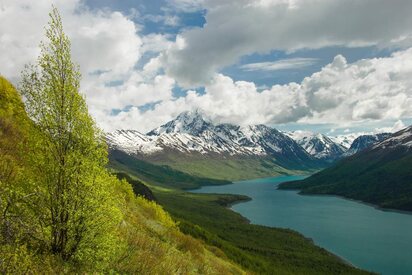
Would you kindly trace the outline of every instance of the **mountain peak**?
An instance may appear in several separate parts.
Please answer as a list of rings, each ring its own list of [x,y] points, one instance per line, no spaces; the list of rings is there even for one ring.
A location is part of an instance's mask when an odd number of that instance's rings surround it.
[[[164,133],[185,133],[197,136],[201,133],[207,129],[212,126],[210,121],[204,117],[203,113],[199,110],[192,111],[186,111],[179,114],[176,118],[157,128],[146,134],[152,136],[156,136],[160,135]]]
[[[390,136],[374,146],[374,148],[391,148],[401,146],[412,147],[412,126],[403,129],[391,135]]]

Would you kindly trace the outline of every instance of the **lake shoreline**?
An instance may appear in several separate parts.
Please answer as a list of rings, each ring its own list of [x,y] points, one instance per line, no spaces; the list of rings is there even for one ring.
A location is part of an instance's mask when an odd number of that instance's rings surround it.
[[[206,187],[201,191],[196,192],[211,194],[238,194],[250,196],[253,200],[235,200],[225,207],[249,220],[249,223],[277,229],[287,229],[298,233],[329,254],[337,258],[342,262],[355,268],[386,274],[404,274],[412,269],[409,256],[407,244],[412,242],[412,236],[403,229],[410,228],[412,222],[410,216],[411,212],[394,209],[382,208],[373,204],[333,194],[301,194],[297,188],[292,190],[278,189],[277,185],[290,179],[295,181],[297,177],[281,176],[277,177],[235,182],[231,184],[217,187]],[[383,259],[382,255],[388,256]]]
[[[246,203],[252,201],[253,199],[249,197],[249,199],[244,200],[240,199],[232,202],[232,203],[225,205],[221,205],[236,213],[242,216],[243,219],[248,223],[257,225],[264,226],[276,229],[287,229],[292,230],[300,234],[305,238],[310,241],[315,245],[323,249],[329,254],[337,258],[343,263],[353,267],[361,270],[361,268],[355,265],[348,260],[344,258],[344,257],[337,254],[316,243],[313,239],[308,237],[301,232],[295,229],[291,228],[286,228],[273,226],[269,226],[261,224],[254,223],[249,220],[248,218],[233,209],[232,206],[243,203]],[[208,194],[219,195],[223,195],[223,194],[209,193],[205,193]],[[236,196],[236,194],[224,194],[226,195],[232,195]],[[286,190],[289,191],[291,190]]]
[[[301,189],[284,189],[277,187],[276,188],[277,190],[282,191],[286,191],[296,192],[298,195],[303,196],[325,197],[328,197],[337,198],[349,201],[354,202],[368,206],[369,206],[377,210],[385,212],[397,213],[401,214],[412,215],[412,211],[396,209],[394,208],[388,208],[380,206],[379,205],[360,200],[347,197],[341,195],[331,194],[327,194],[307,193],[303,193],[302,194]]]
[[[315,245],[323,249],[326,253],[339,259],[343,263],[350,266],[361,270],[361,268],[355,265],[348,260],[341,256],[335,253],[316,243],[313,239],[308,237],[301,232],[295,229],[291,228],[286,228],[273,226],[269,226],[262,224],[254,223],[246,217],[232,208],[235,205],[249,202],[253,200],[253,198],[244,195],[227,193],[228,194],[216,193],[205,193],[203,194],[218,195],[229,195],[235,197],[240,197],[234,200],[227,203],[220,203],[218,202],[221,206],[226,208],[235,213],[239,214],[247,223],[277,229],[288,229],[294,231],[298,233],[311,242]],[[190,192],[202,189],[203,185],[202,187],[196,188],[189,190],[185,190]],[[228,184],[224,184],[225,186],[229,185],[233,185],[242,181],[235,181],[237,182],[232,182]],[[204,185],[207,186],[224,186],[222,185]],[[297,191],[295,190],[284,190],[287,191]],[[247,198],[240,198],[241,195]],[[281,178],[286,175],[282,175]],[[265,178],[259,178],[262,179],[267,179]]]

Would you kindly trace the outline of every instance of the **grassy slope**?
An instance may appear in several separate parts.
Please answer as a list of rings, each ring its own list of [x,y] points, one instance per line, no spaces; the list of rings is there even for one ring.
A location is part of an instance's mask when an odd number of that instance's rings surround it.
[[[179,226],[182,231],[202,240],[208,244],[219,248],[233,261],[247,269],[260,274],[363,274],[364,272],[344,264],[339,258],[316,246],[309,240],[295,231],[267,227],[249,224],[245,218],[225,207],[232,202],[249,199],[245,196],[231,195],[213,195],[188,193],[178,189],[173,182],[173,175],[157,175],[153,178],[149,177],[155,173],[147,170],[142,174],[141,169],[133,170],[130,166],[127,171],[135,177],[140,178],[144,177],[147,183],[152,190],[159,203],[179,222]],[[163,180],[159,185],[156,181],[159,177]],[[188,187],[186,183],[178,186]],[[137,166],[140,162],[134,162]],[[202,185],[198,181],[196,185]]]
[[[412,152],[408,152],[401,148],[394,150],[377,151],[377,150],[366,151],[345,159],[339,162],[333,166],[310,177],[304,180],[280,185],[281,189],[302,189],[301,193],[308,194],[329,194],[338,195],[363,201],[377,205],[381,207],[412,211]]]
[[[251,159],[216,159],[212,160],[208,159],[188,160],[170,161],[157,163],[167,165],[177,170],[193,175],[201,177],[207,177],[216,179],[231,180],[241,180],[253,178],[257,178],[275,176],[294,173],[294,171],[288,170],[279,166],[274,163],[267,160],[262,160],[250,158]]]
[[[197,153],[193,153],[189,155],[173,151],[165,151],[160,154],[156,154],[148,156],[135,156],[135,158],[140,159],[153,164],[168,166],[176,170],[199,177],[222,180],[228,180],[232,181],[274,176],[289,174],[300,174],[307,173],[310,168],[312,172],[326,165],[325,163],[311,163],[307,166],[297,164],[290,160],[285,158],[280,162],[274,159],[248,156],[240,157],[216,155],[209,155],[205,156]]]
[[[112,150],[109,155],[110,167],[116,170],[138,175],[142,180],[150,180],[164,186],[185,189],[190,189],[197,188],[203,185],[226,184],[230,183],[229,181],[221,180],[214,180],[193,176],[183,172],[175,170],[167,166],[161,166],[152,164],[127,155],[127,154],[117,150]]]

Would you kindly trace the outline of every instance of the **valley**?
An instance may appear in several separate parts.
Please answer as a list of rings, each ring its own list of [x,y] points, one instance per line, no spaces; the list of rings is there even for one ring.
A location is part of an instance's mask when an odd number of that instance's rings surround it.
[[[298,176],[285,176],[272,178],[259,179],[237,182],[231,185],[203,187],[193,192],[204,194],[229,194],[248,195],[252,200],[231,206],[232,210],[249,219],[250,223],[296,230],[309,238],[313,239],[314,243],[341,257],[355,266],[382,274],[396,275],[401,274],[410,274],[412,270],[412,263],[409,251],[412,244],[412,236],[409,231],[412,226],[412,214],[380,210],[372,206],[361,203],[332,196],[317,196],[299,195],[297,191],[287,191],[276,189],[280,183],[303,178]]]
[[[219,248],[230,260],[238,264],[247,270],[260,274],[369,274],[368,272],[352,267],[336,256],[317,246],[309,239],[293,230],[267,227],[251,223],[244,217],[227,208],[231,204],[250,200],[249,195],[209,194],[196,194],[180,189],[187,188],[187,184],[179,185],[173,184],[181,182],[180,177],[174,179],[175,175],[170,170],[168,175],[160,174],[165,178],[161,179],[152,172],[152,168],[145,167],[146,174],[137,169],[128,171],[134,179],[145,179],[144,183],[152,190],[159,204],[167,210],[177,222],[181,231],[203,241],[208,245]],[[200,181],[199,182],[191,188],[196,188],[211,184]],[[227,183],[221,187],[229,186]]]

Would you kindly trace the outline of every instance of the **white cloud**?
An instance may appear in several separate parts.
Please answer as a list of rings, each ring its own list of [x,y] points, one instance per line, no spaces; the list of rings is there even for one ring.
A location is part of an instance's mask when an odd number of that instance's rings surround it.
[[[382,132],[393,133],[399,131],[405,128],[406,126],[402,120],[397,120],[391,127],[387,127],[375,128],[374,132],[377,133],[384,133]]]
[[[189,91],[187,96],[176,99],[172,97],[157,104],[154,109],[147,112],[134,112],[130,114],[122,114],[121,118],[129,117],[131,123],[127,124],[129,129],[134,125],[139,129],[146,131],[174,117],[182,111],[193,109],[200,109],[207,113],[214,122],[228,122],[242,125],[263,123],[268,124],[280,124],[294,122],[305,124],[330,124],[342,128],[378,121],[398,120],[403,118],[412,117],[412,77],[412,49],[396,52],[391,57],[367,59],[350,64],[340,55],[336,56],[332,62],[313,75],[305,78],[301,83],[292,83],[285,85],[276,85],[260,92],[254,83],[242,81],[234,81],[230,78],[220,74],[215,76],[209,85],[205,86],[205,92],[201,94],[194,91]],[[142,121],[142,125],[132,124],[133,120]]]
[[[145,52],[161,52],[168,49],[170,47],[171,47],[173,42],[170,41],[170,35],[166,34],[159,34],[153,33],[148,35],[147,35],[142,38],[143,42],[142,51]]]
[[[412,28],[412,18],[409,13],[412,8],[412,1],[396,0],[392,1],[382,0],[364,0],[346,1],[312,0],[303,1],[271,0],[250,1],[246,0],[230,0],[226,1],[212,0],[206,0],[201,4],[207,9],[205,26],[183,32],[177,39],[185,41],[170,49],[164,57],[164,62],[168,73],[182,85],[189,87],[198,86],[208,82],[217,71],[236,62],[241,56],[254,53],[266,53],[272,50],[279,50],[292,51],[305,48],[320,48],[328,46],[343,46],[354,47],[375,45],[381,47],[387,47],[392,45],[411,46]]]
[[[104,129],[131,128],[143,131],[149,130],[174,117],[183,111],[196,108],[204,110],[215,122],[229,122],[239,124],[279,124],[291,122],[306,123],[328,123],[347,128],[352,123],[387,120],[398,120],[412,116],[412,49],[400,50],[389,57],[361,60],[349,65],[344,57],[339,55],[328,65],[318,72],[305,78],[302,82],[270,87],[257,87],[253,82],[237,81],[216,72],[221,66],[229,64],[242,55],[253,52],[262,52],[275,48],[290,50],[306,47],[321,47],[334,44],[351,45],[367,44],[388,45],[398,38],[403,44],[408,38],[412,18],[403,16],[409,11],[409,2],[374,0],[353,1],[343,6],[340,1],[314,0],[305,1],[267,0],[253,1],[239,0],[235,2],[211,0],[206,1],[176,0],[189,5],[203,3],[204,7],[211,7],[207,13],[208,23],[204,29],[193,29],[177,36],[175,44],[169,41],[170,37],[164,34],[154,34],[146,36],[139,34],[140,26],[135,24],[130,18],[118,12],[89,10],[78,0],[54,0],[62,14],[64,26],[72,41],[73,56],[80,64],[83,75],[82,89],[86,94],[89,107],[92,114]],[[51,0],[39,0],[35,2],[28,0],[3,0],[0,5],[0,73],[16,81],[24,64],[34,61],[39,52],[38,42],[43,39],[43,27],[48,21],[47,15],[51,7]],[[250,65],[244,69],[274,70],[306,65],[312,61],[303,59]],[[204,94],[189,90],[186,96],[175,98],[172,91],[176,86],[175,77],[183,83],[198,83],[208,79]],[[143,54],[148,53],[156,55],[137,71],[136,66]],[[152,109],[144,112],[136,106],[153,105]],[[161,73],[164,65],[168,74]],[[115,114],[112,109],[124,110]],[[360,10],[353,10],[353,2]],[[366,5],[372,9],[366,13]],[[401,127],[399,122],[393,129]],[[381,18],[391,18],[390,22]]]
[[[79,63],[83,76],[81,86],[81,90],[85,93],[89,109],[100,125],[104,127],[117,127],[109,124],[111,118],[110,114],[112,109],[123,109],[128,106],[138,106],[162,100],[170,100],[175,82],[172,78],[164,75],[158,75],[161,66],[158,57],[152,58],[139,72],[134,68],[144,52],[150,51],[155,53],[165,50],[169,45],[166,35],[155,35],[143,36],[139,35],[140,26],[135,24],[128,16],[108,10],[90,10],[79,0],[40,0],[36,1],[26,0],[1,0],[0,6],[0,73],[18,84],[20,73],[26,63],[35,61],[40,52],[38,46],[41,40],[44,40],[44,27],[47,23],[52,4],[56,5],[62,17],[65,31],[71,40],[72,52],[74,61]]]
[[[298,69],[310,66],[314,64],[319,60],[315,58],[290,58],[288,59],[283,59],[272,62],[264,62],[244,64],[245,65],[240,66],[241,69],[245,71],[272,71],[283,70]]]
[[[3,0],[0,12],[1,22],[0,26],[1,40],[0,49],[3,54],[0,55],[0,62],[2,66],[1,73],[8,77],[16,79],[26,63],[35,61],[39,53],[38,43],[44,38],[44,27],[47,23],[50,10],[53,3],[58,7],[63,19],[63,25],[72,42],[72,51],[74,60],[79,63],[84,77],[93,72],[107,72],[113,77],[126,73],[131,70],[141,55],[140,48],[142,44],[141,38],[137,34],[139,27],[125,16],[118,12],[102,11],[89,11],[80,0],[62,1],[40,0],[35,2],[28,0]]]
[[[204,0],[170,0],[166,3],[168,4],[168,9],[169,9],[180,12],[186,12],[188,13],[197,11],[202,9],[203,7]]]

